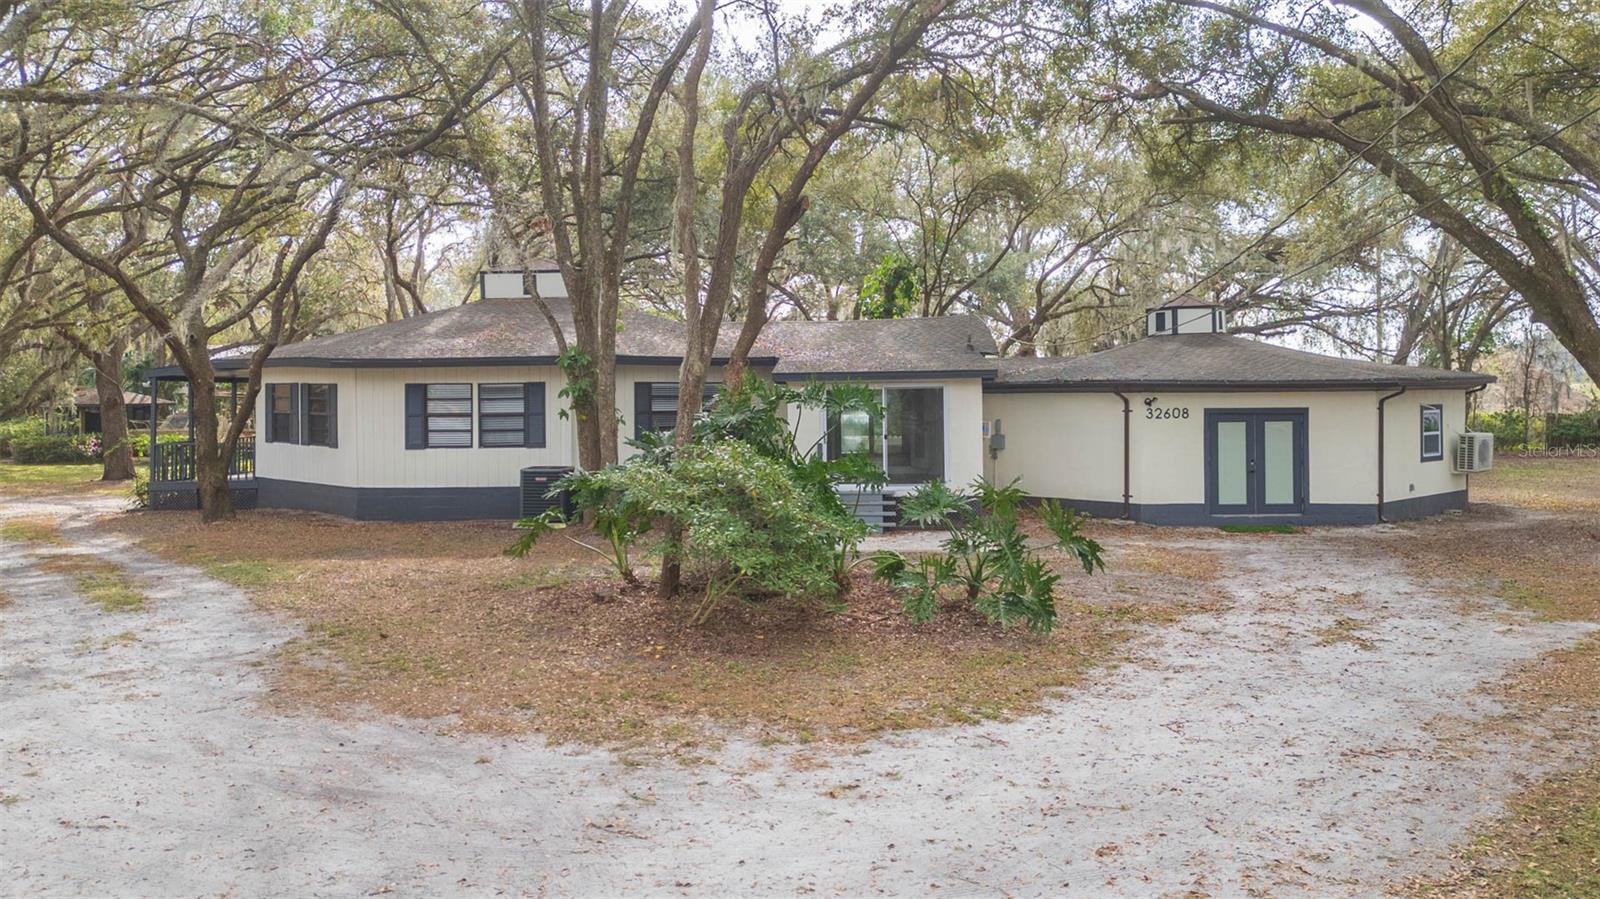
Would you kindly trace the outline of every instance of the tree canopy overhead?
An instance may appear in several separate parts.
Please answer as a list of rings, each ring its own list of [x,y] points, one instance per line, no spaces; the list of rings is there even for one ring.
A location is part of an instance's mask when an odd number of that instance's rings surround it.
[[[563,336],[585,466],[615,459],[615,327],[622,306],[648,307],[684,320],[683,414],[692,416],[719,332],[734,330],[733,375],[769,319],[972,313],[988,321],[1005,353],[1078,354],[1138,337],[1145,308],[1189,292],[1226,304],[1236,331],[1387,361],[1469,368],[1537,322],[1594,376],[1600,364],[1600,10],[1577,0],[1428,0],[1398,8],[1380,0],[883,0],[824,9],[757,0],[670,5],[568,0],[289,2],[45,0],[0,6],[0,334],[0,412],[47,405],[82,361],[113,372],[116,356],[160,354],[207,391],[213,351],[249,346],[254,373],[281,342],[424,313],[471,298],[477,269],[553,260],[569,283],[575,328]],[[204,455],[222,466],[238,433],[201,426]]]

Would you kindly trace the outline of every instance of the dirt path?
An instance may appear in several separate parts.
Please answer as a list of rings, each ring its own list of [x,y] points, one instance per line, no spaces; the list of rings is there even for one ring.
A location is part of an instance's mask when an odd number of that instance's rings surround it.
[[[1367,895],[1426,867],[1543,762],[1527,746],[1447,753],[1423,725],[1440,715],[1481,716],[1495,708],[1472,690],[1522,661],[1579,638],[1583,625],[1532,623],[1508,616],[1488,598],[1473,612],[1440,588],[1410,579],[1379,550],[1353,559],[1316,535],[1232,543],[1231,609],[1189,618],[1141,641],[1142,659],[1059,701],[1051,713],[1021,721],[910,734],[830,757],[827,768],[797,769],[785,750],[734,744],[714,766],[624,767],[602,752],[568,753],[533,742],[440,736],[419,722],[282,717],[264,709],[262,667],[296,628],[259,611],[238,591],[69,522],[66,548],[0,543],[0,582],[14,601],[0,612],[0,881],[18,895],[663,895],[821,894],[1083,896]],[[70,581],[39,566],[39,551],[87,551],[125,566],[148,586],[148,610],[107,614],[77,597]],[[0,503],[0,515],[37,514],[46,506]]]

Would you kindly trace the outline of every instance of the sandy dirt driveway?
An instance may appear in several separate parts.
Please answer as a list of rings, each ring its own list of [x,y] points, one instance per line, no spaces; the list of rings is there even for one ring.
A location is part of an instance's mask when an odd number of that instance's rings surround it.
[[[265,668],[296,626],[258,611],[240,591],[85,528],[88,501],[0,501],[0,515],[62,516],[65,547],[0,543],[0,583],[13,601],[0,611],[0,894],[128,896],[613,896],[617,895],[1364,896],[1441,863],[1450,846],[1546,763],[1533,746],[1442,743],[1429,721],[1494,715],[1495,703],[1476,688],[1587,632],[1583,624],[1531,622],[1483,596],[1463,604],[1460,586],[1412,580],[1382,549],[1396,535],[1374,531],[1355,554],[1316,534],[1228,543],[1230,606],[1151,631],[1137,642],[1137,657],[1025,720],[907,734],[830,754],[826,767],[791,765],[787,749],[732,743],[712,765],[623,766],[606,753],[553,750],[540,742],[443,735],[425,722],[280,715],[264,707]],[[144,612],[106,613],[75,595],[73,582],[40,563],[42,552],[88,552],[127,567],[151,598]],[[1363,643],[1327,638],[1340,619],[1361,621]]]

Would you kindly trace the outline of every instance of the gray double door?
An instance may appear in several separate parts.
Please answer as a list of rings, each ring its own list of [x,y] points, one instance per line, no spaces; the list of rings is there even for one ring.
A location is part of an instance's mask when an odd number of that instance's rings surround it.
[[[1307,484],[1306,409],[1273,409],[1269,410],[1206,410],[1206,491],[1208,512],[1213,515],[1299,515],[1305,511]]]

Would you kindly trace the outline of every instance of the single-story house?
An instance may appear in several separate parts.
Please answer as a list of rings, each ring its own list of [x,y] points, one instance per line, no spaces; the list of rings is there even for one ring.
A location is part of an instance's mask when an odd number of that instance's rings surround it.
[[[74,391],[73,404],[78,421],[79,430],[83,433],[101,433],[103,429],[101,418],[100,399],[97,390],[82,388]],[[163,414],[174,402],[167,399],[155,399],[153,408],[151,396],[125,391],[122,396],[130,426],[148,425],[152,419],[154,409]]]
[[[1147,338],[1104,352],[1065,358],[1001,358],[984,322],[968,315],[882,321],[772,322],[751,357],[751,370],[780,381],[851,380],[882,390],[885,414],[826,422],[813,410],[790,410],[799,441],[826,453],[869,452],[879,459],[889,478],[885,501],[934,479],[962,486],[983,475],[1098,515],[1169,524],[1261,523],[1354,524],[1423,516],[1466,505],[1467,475],[1455,465],[1453,448],[1465,430],[1467,395],[1493,380],[1484,375],[1337,359],[1229,335],[1223,309],[1187,298],[1149,312]],[[362,519],[511,518],[524,508],[523,473],[567,471],[578,461],[573,423],[558,414],[562,384],[557,342],[537,304],[521,295],[521,274],[490,272],[483,277],[483,298],[456,308],[281,347],[268,359],[258,405],[251,483],[240,488],[263,506],[316,510]],[[642,311],[626,311],[618,334],[618,409],[624,438],[673,424],[683,325]],[[570,309],[561,297],[546,299],[564,331],[571,334]]]

